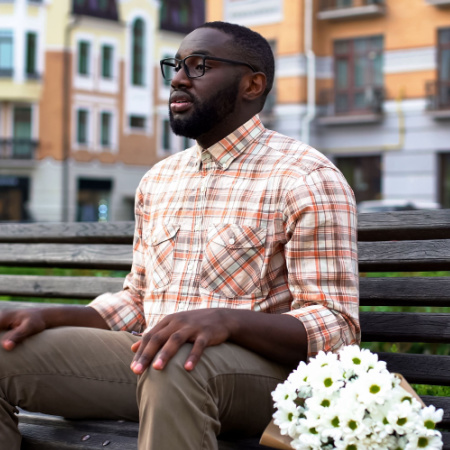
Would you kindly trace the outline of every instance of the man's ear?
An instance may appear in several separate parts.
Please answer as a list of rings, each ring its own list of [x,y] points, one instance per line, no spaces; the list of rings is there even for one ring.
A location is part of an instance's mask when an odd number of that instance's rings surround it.
[[[248,101],[253,101],[263,95],[265,91],[267,83],[266,79],[266,75],[262,72],[256,72],[247,75],[243,77],[242,90],[242,99]]]

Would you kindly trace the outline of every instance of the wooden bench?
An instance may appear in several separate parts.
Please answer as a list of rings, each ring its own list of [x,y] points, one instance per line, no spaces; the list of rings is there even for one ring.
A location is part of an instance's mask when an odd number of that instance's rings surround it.
[[[359,215],[359,253],[361,277],[361,305],[366,307],[383,306],[413,307],[412,312],[394,312],[362,311],[361,316],[363,342],[398,343],[450,343],[450,313],[414,312],[414,308],[422,306],[450,307],[450,277],[405,276],[392,278],[388,276],[389,272],[450,271],[450,210],[433,211],[410,211]],[[99,270],[129,270],[131,264],[133,223],[119,223],[27,224],[0,224],[0,266],[90,269]],[[102,421],[69,421],[56,417],[20,412],[20,426],[24,439],[22,448],[31,450],[52,449],[64,450],[105,448],[127,450],[136,449],[137,423]],[[122,279],[109,276],[95,277],[83,274],[79,276],[58,276],[0,275],[0,296],[66,299],[91,299],[105,291],[117,291],[121,289]],[[389,370],[402,373],[410,383],[450,386],[450,356],[442,355],[398,353],[386,351],[379,353],[381,359],[387,361]],[[450,397],[422,396],[424,402],[444,409],[443,429],[450,429]],[[258,445],[256,439],[219,440],[220,450],[267,448]],[[29,302],[0,302],[0,307],[27,307]],[[450,432],[444,432],[444,449],[450,449]],[[365,277],[366,272],[383,272],[383,276]]]

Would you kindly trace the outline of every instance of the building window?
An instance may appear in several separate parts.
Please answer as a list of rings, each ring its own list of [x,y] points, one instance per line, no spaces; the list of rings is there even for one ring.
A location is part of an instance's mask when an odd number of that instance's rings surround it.
[[[100,142],[101,146],[106,147],[110,147],[111,145],[112,123],[112,114],[108,112],[102,112],[100,115],[101,130],[100,137]]]
[[[450,107],[450,29],[443,29],[438,31],[438,103],[440,107]]]
[[[136,19],[133,24],[132,29],[132,66],[131,64],[132,72],[132,84],[136,86],[144,86],[145,70],[144,71],[145,61],[145,48],[144,44],[145,40],[145,25],[143,19]]]
[[[381,107],[382,92],[383,84],[383,38],[380,36],[342,40],[335,41],[334,48],[335,74],[334,93],[336,113],[343,113],[355,111],[373,110]]]
[[[13,157],[23,159],[27,159],[32,158],[34,147],[32,140],[32,112],[31,107],[15,107],[13,114]]]
[[[162,140],[162,147],[165,152],[169,152],[172,148],[171,141],[172,140],[170,124],[169,120],[165,119],[164,121],[163,119]]]
[[[439,180],[440,190],[440,203],[443,208],[450,208],[450,153],[443,153],[439,155],[440,162],[439,160],[440,174]]]
[[[113,47],[110,45],[103,45],[101,50],[102,56],[102,62],[101,73],[103,78],[111,79],[113,76]]]
[[[13,32],[10,30],[0,30],[0,76],[11,77],[13,74]]]
[[[88,110],[84,109],[79,109],[77,112],[77,143],[79,144],[86,145],[88,142],[88,124],[89,114]]]
[[[90,50],[90,43],[86,41],[80,41],[78,44],[78,73],[81,75],[89,75],[89,71],[90,67],[89,68]]]
[[[27,77],[37,77],[37,34],[33,32],[28,32],[26,35],[26,59],[25,63],[26,73]]]
[[[10,175],[0,175],[0,221],[30,221],[32,218],[27,208],[29,200],[30,186],[30,181],[28,177],[18,177]]]
[[[368,200],[376,200],[381,199],[381,156],[363,156],[361,157],[340,157],[336,158],[336,164],[352,188],[354,192],[357,203]]]
[[[185,34],[204,23],[205,19],[205,8],[203,2],[191,0],[167,0],[161,2],[160,15],[160,29],[177,32]]]
[[[146,127],[146,118],[145,116],[131,115],[129,118],[129,125],[131,128],[140,129],[145,129]]]
[[[79,222],[102,222],[110,220],[110,199],[112,187],[112,180],[89,179],[81,178],[78,181],[77,208],[76,220]]]

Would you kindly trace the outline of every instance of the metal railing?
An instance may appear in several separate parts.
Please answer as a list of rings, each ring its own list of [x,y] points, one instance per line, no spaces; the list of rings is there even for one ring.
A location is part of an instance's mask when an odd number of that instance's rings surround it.
[[[356,114],[365,113],[382,114],[384,95],[384,88],[377,86],[368,86],[359,92],[354,92],[351,94],[341,94],[336,95],[336,91],[333,89],[326,89],[319,92],[318,109],[318,115],[324,117],[329,117],[344,114]],[[360,95],[360,100],[358,104],[355,104],[355,95]]]
[[[326,11],[338,9],[364,6],[373,5],[384,5],[386,0],[320,0],[319,11]]]
[[[450,80],[443,81],[437,80],[427,82],[425,87],[426,93],[426,109],[430,111],[435,111],[445,109],[450,109]]]
[[[33,160],[36,156],[36,150],[40,142],[36,140],[24,139],[18,139],[10,138],[8,139],[0,139],[0,159],[28,160]]]

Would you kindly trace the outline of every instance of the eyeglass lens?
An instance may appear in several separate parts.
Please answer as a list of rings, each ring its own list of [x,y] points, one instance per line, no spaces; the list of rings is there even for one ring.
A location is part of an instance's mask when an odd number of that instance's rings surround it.
[[[184,63],[174,58],[170,59],[164,60],[162,64],[163,70],[163,75],[166,80],[169,80],[173,79],[177,72],[180,70],[180,66],[183,65],[186,71],[187,75],[191,78],[195,78],[203,76],[205,71],[205,67],[204,58],[201,56],[192,55],[184,59]]]

